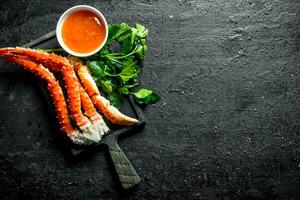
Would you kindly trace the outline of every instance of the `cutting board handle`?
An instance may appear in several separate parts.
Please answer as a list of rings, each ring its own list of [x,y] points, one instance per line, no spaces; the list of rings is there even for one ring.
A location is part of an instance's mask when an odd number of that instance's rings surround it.
[[[118,176],[121,184],[124,189],[127,189],[132,187],[138,184],[141,180],[140,178],[133,167],[130,162],[125,155],[118,145],[116,139],[112,140],[110,140],[109,144],[108,142],[109,151],[111,158]]]

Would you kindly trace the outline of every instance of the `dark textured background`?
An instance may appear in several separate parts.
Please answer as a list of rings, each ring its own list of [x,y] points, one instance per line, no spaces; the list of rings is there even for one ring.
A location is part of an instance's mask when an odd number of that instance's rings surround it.
[[[148,106],[145,112],[149,123],[144,130],[121,141],[120,145],[134,165],[142,180],[137,190],[127,192],[121,191],[106,154],[102,151],[75,162],[70,162],[52,137],[55,129],[55,125],[43,98],[32,76],[17,67],[1,64],[0,79],[0,199],[175,199],[300,199],[300,67],[300,0],[195,0],[159,1],[155,0],[141,1],[136,0],[126,1],[53,1],[14,1],[0,1],[0,46],[14,46],[26,42],[54,29],[58,18],[63,11],[72,6],[83,3],[94,6],[102,11],[109,22],[143,23],[149,30],[149,52],[145,59],[141,82],[147,87],[155,89],[162,97],[161,101],[155,105]]]

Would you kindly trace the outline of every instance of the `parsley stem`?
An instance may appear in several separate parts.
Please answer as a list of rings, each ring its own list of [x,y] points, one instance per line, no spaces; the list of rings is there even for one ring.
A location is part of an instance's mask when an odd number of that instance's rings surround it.
[[[37,50],[43,51],[49,53],[61,51],[65,51],[61,48],[60,48],[46,49],[38,48]]]
[[[104,55],[106,56],[105,57],[109,58],[108,59],[112,58],[116,59],[120,59],[125,58],[134,54],[135,52],[136,54],[137,47],[138,46],[136,46],[133,51],[128,54],[121,56],[115,56],[115,54],[113,53]]]
[[[108,59],[115,62],[119,64],[121,64],[123,63],[113,58],[106,57],[108,58],[106,59]]]

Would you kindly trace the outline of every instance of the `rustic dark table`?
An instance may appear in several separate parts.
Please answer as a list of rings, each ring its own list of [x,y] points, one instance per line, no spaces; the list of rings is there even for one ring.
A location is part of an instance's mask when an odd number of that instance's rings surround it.
[[[0,46],[14,46],[24,43],[55,29],[56,23],[60,14],[73,5],[84,4],[95,6],[105,14],[109,22],[143,23],[149,30],[149,52],[144,62],[141,82],[147,87],[155,89],[162,97],[159,103],[146,107],[145,112],[148,122],[144,130],[120,140],[120,145],[134,165],[142,180],[138,188],[126,192],[121,190],[106,153],[100,151],[75,161],[68,159],[63,150],[56,142],[53,133],[56,129],[44,99],[31,75],[18,67],[1,63],[0,77],[0,199],[6,200],[17,199],[144,199],[300,199],[300,45],[300,0],[219,0],[194,0],[160,1],[156,0],[104,1],[61,1],[57,0],[41,1],[16,1],[11,0],[0,2]]]

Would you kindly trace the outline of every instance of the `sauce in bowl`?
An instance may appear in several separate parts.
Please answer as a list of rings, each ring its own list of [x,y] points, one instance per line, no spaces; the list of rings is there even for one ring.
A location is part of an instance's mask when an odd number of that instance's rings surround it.
[[[76,52],[81,53],[87,53],[93,51],[99,47],[103,43],[105,39],[106,30],[103,21],[94,13],[90,11],[81,10],[83,11],[78,11],[71,14],[66,18],[62,26],[62,36],[63,40],[67,47]]]
[[[80,57],[84,57],[92,55],[97,52],[103,47],[106,42],[108,35],[108,28],[106,20],[100,11],[90,6],[84,5],[79,5],[71,8],[64,12],[60,18],[57,24],[56,31],[56,35],[59,43],[62,48],[68,53],[75,56]]]

